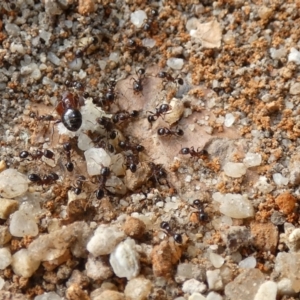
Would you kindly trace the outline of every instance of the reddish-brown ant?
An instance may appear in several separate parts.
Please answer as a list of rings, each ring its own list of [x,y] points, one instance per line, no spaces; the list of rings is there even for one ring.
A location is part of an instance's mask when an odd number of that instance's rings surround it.
[[[130,150],[134,153],[141,152],[145,150],[144,146],[137,144],[130,143],[126,141],[119,141],[118,145],[120,145],[118,146],[124,150]]]
[[[81,127],[82,123],[82,116],[79,110],[80,106],[80,102],[79,98],[76,94],[69,92],[65,92],[63,93],[61,101],[57,104],[56,109],[57,113],[61,116],[61,121],[66,128],[71,131],[76,131]]]
[[[116,99],[117,93],[115,90],[116,85],[116,81],[114,80],[110,80],[110,81],[105,83],[106,87],[102,90],[103,96],[97,99],[98,98],[94,98],[93,101],[94,104],[104,109],[105,108],[109,108],[111,105]]]
[[[98,38],[96,37],[92,37],[90,42],[88,42],[85,46],[81,48],[76,50],[74,54],[76,58],[82,58],[87,51],[90,47],[90,46],[95,45],[97,45],[98,41]]]
[[[164,221],[162,223],[161,221],[160,227],[167,236],[172,235],[173,235],[173,238],[176,243],[181,244],[182,244],[183,240],[182,239],[182,235],[177,233],[173,234],[170,226],[168,222]]]
[[[199,148],[196,150],[195,151],[193,146],[189,148],[187,147],[183,148],[178,152],[183,155],[187,155],[189,154],[192,156],[190,157],[195,157],[200,158],[207,157],[208,155],[207,149],[206,151],[205,149],[199,150]]]
[[[144,31],[150,31],[152,29],[153,25],[153,23],[155,19],[158,15],[158,14],[157,10],[153,9],[151,9],[150,13],[150,17],[148,17],[144,23],[143,27]]]
[[[77,177],[75,184],[72,189],[75,194],[78,195],[82,192],[83,184],[86,180],[85,176],[81,175]]]
[[[178,128],[174,130],[169,129],[165,127],[164,127],[157,129],[157,134],[160,136],[173,136],[171,135],[178,136],[182,136],[184,135],[184,131],[183,130]]]
[[[100,170],[100,175],[97,176],[98,182],[98,188],[95,193],[96,193],[96,198],[99,200],[103,198],[105,194],[106,186],[106,182],[111,172],[109,168],[107,167],[102,167],[101,172]]]
[[[133,173],[135,173],[137,169],[137,165],[139,164],[139,159],[137,155],[135,154],[128,154],[126,155],[125,156],[125,163],[126,169],[128,169]]]
[[[151,114],[146,118],[149,120],[147,121],[151,123],[157,120],[159,116],[164,116],[171,108],[172,107],[168,104],[162,104],[158,107],[157,107],[155,112],[147,111],[147,112]]]
[[[203,204],[199,199],[197,199],[193,201],[193,205],[192,206],[197,210],[191,212],[193,213],[197,213],[198,219],[201,222],[207,222],[209,218],[207,213],[206,213],[204,209]]]
[[[167,176],[166,170],[164,169],[162,164],[156,164],[152,162],[150,162],[149,165],[152,171],[152,177],[151,175],[150,179],[156,179],[154,180],[160,184],[160,179],[166,178]]]
[[[59,176],[55,173],[51,172],[51,173],[42,177],[41,177],[37,174],[33,173],[28,175],[28,179],[32,182],[36,183],[38,185],[50,185],[57,181],[59,178]]]
[[[54,121],[54,117],[51,115],[42,115],[38,116],[36,113],[32,112],[29,115],[30,118],[33,118],[37,120],[38,121]]]

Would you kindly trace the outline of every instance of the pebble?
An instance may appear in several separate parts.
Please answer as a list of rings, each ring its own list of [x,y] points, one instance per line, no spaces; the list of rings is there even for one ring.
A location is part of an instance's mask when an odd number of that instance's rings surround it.
[[[5,29],[8,35],[11,36],[15,37],[19,35],[20,31],[20,27],[15,24],[7,23],[5,25]]]
[[[128,237],[125,241],[120,243],[114,250],[110,255],[109,260],[115,274],[119,277],[126,277],[128,281],[139,274],[140,270],[139,256],[135,248],[135,241]]]
[[[1,197],[10,199],[19,196],[23,195],[28,189],[28,180],[26,176],[20,173],[15,169],[6,169],[0,173],[0,193]]]
[[[143,46],[148,48],[152,48],[156,45],[156,41],[154,39],[148,38],[146,38],[142,40],[142,44]]]
[[[132,217],[128,217],[125,222],[123,228],[125,234],[130,237],[138,239],[142,237],[145,232],[146,228],[146,226],[144,222],[137,218]]]
[[[267,177],[263,176],[260,176],[257,182],[254,184],[254,188],[256,188],[262,193],[266,194],[271,192],[274,188],[272,184],[268,183],[268,181]]]
[[[260,286],[254,298],[254,300],[276,300],[277,292],[277,285],[275,282],[271,281],[266,281]]]
[[[242,273],[235,278],[232,282],[228,283],[225,287],[225,293],[226,299],[234,299],[253,300],[260,286],[264,281],[264,276],[262,272],[260,270],[256,269],[247,269]]]
[[[83,15],[87,15],[91,13],[95,12],[97,6],[95,4],[95,0],[79,0],[78,3],[78,10],[79,14]]]
[[[31,255],[27,249],[22,249],[18,251],[12,256],[12,264],[11,262],[12,268],[14,273],[20,276],[27,278],[31,277],[33,274],[38,268],[41,262],[33,258],[34,256]]]
[[[16,237],[33,236],[37,236],[39,232],[38,227],[35,220],[33,216],[25,213],[22,211],[18,211],[14,213],[13,213],[11,217],[11,220],[9,228],[11,235]]]
[[[66,295],[65,293],[67,299],[70,300],[90,300],[90,298],[87,294],[82,288],[79,284],[72,284],[71,287],[70,285],[66,291]]]
[[[200,281],[205,281],[206,279],[206,275],[204,266],[199,265],[195,265],[191,263],[179,263],[177,267],[177,271],[175,277],[176,282],[181,283],[182,283],[187,280],[190,279],[194,278]]]
[[[279,173],[275,173],[272,175],[273,181],[274,179],[275,184],[280,186],[283,185],[287,185],[289,181],[289,179],[283,176],[281,176],[283,175]]]
[[[290,52],[288,56],[288,62],[295,62],[296,64],[300,64],[300,52],[294,48],[291,48]]]
[[[138,10],[132,13],[131,14],[130,19],[133,24],[138,28],[141,28],[144,22],[147,18],[147,13],[146,15],[145,11],[141,10]]]
[[[0,278],[0,292],[2,290],[6,282],[5,281],[1,276]]]
[[[235,178],[239,178],[246,174],[247,169],[245,165],[242,163],[227,162],[224,166],[224,171],[226,175]]]
[[[102,255],[107,255],[111,253],[115,248],[118,244],[121,241],[125,238],[125,234],[117,228],[118,227],[102,224],[96,229],[96,230],[93,237],[91,239],[88,243],[87,246],[87,250],[91,253],[96,257]]]
[[[47,57],[48,60],[52,63],[57,66],[60,66],[61,62],[61,60],[52,52],[48,52]]]
[[[221,204],[219,208],[221,213],[229,217],[234,218],[240,219],[252,217],[254,216],[254,209],[252,203],[248,200],[246,195],[237,194],[233,194],[229,193],[224,195],[223,196],[221,200]]]
[[[7,248],[0,248],[0,270],[3,270],[11,264],[12,260],[11,253],[9,249]]]
[[[125,300],[125,298],[124,294],[116,291],[111,290],[107,290],[105,291],[99,295],[93,298],[92,300]]]
[[[182,289],[184,293],[190,293],[188,294],[199,293],[203,293],[207,290],[207,286],[204,283],[192,278],[184,282],[182,286]]]
[[[283,279],[277,282],[277,287],[279,296],[280,295],[291,295],[295,294],[295,292],[293,288],[292,280],[291,280],[287,278],[283,278]]]
[[[278,253],[275,259],[275,264],[274,271],[275,273],[280,275],[279,276],[278,280],[287,279],[291,280],[292,282],[292,288],[296,294],[297,293],[300,292],[299,278],[300,276],[300,257],[299,253],[289,253],[281,252],[279,253]]]
[[[184,63],[183,59],[179,58],[169,58],[167,61],[167,63],[168,67],[169,67],[175,70],[179,70],[182,69]]]
[[[85,266],[86,270],[86,275],[90,278],[94,280],[105,280],[112,276],[113,274],[111,267],[101,258],[96,258],[91,255],[89,255],[87,262]]]
[[[235,118],[233,114],[229,113],[228,112],[225,116],[225,118],[224,123],[225,127],[230,127],[234,124],[235,120]]]
[[[219,268],[224,264],[224,260],[225,261],[223,257],[215,253],[211,252],[209,255],[209,258],[211,262],[215,268]]]
[[[152,283],[150,280],[143,278],[145,277],[139,276],[141,277],[130,279],[125,288],[124,295],[125,293],[126,300],[144,300],[148,299],[149,294],[150,295],[152,287]]]
[[[281,212],[286,215],[291,213],[294,211],[297,200],[295,197],[288,192],[285,192],[276,197],[275,202],[276,204],[279,208],[280,212]]]
[[[41,295],[36,296],[34,299],[35,300],[60,300],[64,299],[62,298],[54,292],[48,292],[50,293],[45,293]]]
[[[105,167],[109,167],[111,163],[111,159],[109,155],[104,149],[100,148],[90,148],[84,152],[85,160],[86,158],[87,170],[88,174],[91,176],[99,175],[101,170],[103,166]]]
[[[4,245],[10,241],[12,237],[10,233],[9,232],[8,226],[2,225],[0,225],[0,246],[3,246]]]
[[[247,246],[251,240],[251,234],[249,229],[245,226],[232,226],[227,229],[220,232],[223,240],[226,244],[227,248],[231,253],[237,251],[240,247],[245,246]]]
[[[214,270],[210,270],[206,271],[207,280],[208,284],[210,290],[221,290],[223,289],[223,285],[222,278],[220,274],[220,270],[218,269]]]
[[[188,300],[206,300],[206,298],[202,295],[198,293],[194,293],[190,296],[189,296]]]
[[[211,292],[206,296],[206,300],[222,300],[223,298],[222,296],[215,292]]]
[[[17,210],[18,210],[19,204],[19,202],[14,200],[4,198],[0,198],[0,218],[5,220],[9,218],[9,216]]]
[[[251,256],[250,256],[239,262],[239,267],[241,268],[248,269],[255,268],[257,262],[256,261],[255,257]]]
[[[247,152],[249,153],[246,153],[244,160],[243,158],[243,163],[247,168],[252,167],[258,166],[261,165],[262,159],[261,154],[257,153],[253,153]]]
[[[257,222],[251,222],[250,227],[252,239],[252,244],[258,249],[265,251],[271,251],[273,254],[276,249],[278,242],[278,228],[270,222],[263,223]]]

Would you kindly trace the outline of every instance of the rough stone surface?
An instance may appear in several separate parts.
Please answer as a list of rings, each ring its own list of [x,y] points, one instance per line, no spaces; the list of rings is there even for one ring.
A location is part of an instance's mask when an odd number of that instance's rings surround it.
[[[223,214],[232,218],[248,218],[254,216],[254,209],[252,203],[248,200],[246,195],[234,194],[229,193],[224,195],[221,200],[220,211]]]
[[[292,213],[295,208],[295,205],[297,200],[294,196],[287,192],[280,194],[275,200],[276,205],[278,206],[280,211],[285,214],[289,214]]]
[[[276,300],[277,290],[277,284],[274,282],[270,281],[266,281],[260,286],[256,295],[255,296],[254,300]]]
[[[238,178],[246,174],[247,169],[245,165],[243,163],[239,163],[227,162],[224,167],[224,171],[226,175],[234,178]]]
[[[221,234],[222,238],[226,244],[227,248],[231,253],[237,251],[239,248],[243,246],[247,246],[251,241],[251,236],[250,231],[247,227],[243,226],[231,226],[229,229],[221,231]]]
[[[8,266],[10,265],[12,261],[11,254],[10,250],[7,248],[0,248],[0,269],[3,270]]]
[[[15,212],[18,208],[19,207],[19,203],[18,201],[2,198],[0,198],[0,219],[8,219],[11,214]]]
[[[260,286],[264,281],[264,276],[262,272],[260,270],[256,269],[248,269],[236,277],[233,282],[230,283],[226,285],[225,290],[225,296],[229,299],[234,299],[253,300]]]
[[[11,220],[9,229],[12,236],[19,237],[23,237],[27,235],[30,236],[37,236],[39,232],[38,227],[34,218],[34,216],[28,214],[23,212],[24,211],[17,211],[11,215]]]
[[[27,278],[31,277],[33,273],[37,270],[40,264],[40,261],[30,254],[30,252],[26,249],[22,249],[18,251],[12,256],[12,263],[11,263],[14,273],[20,276]]]
[[[111,267],[101,258],[96,258],[91,255],[89,255],[88,260],[86,264],[86,272],[87,276],[94,280],[103,280],[107,279],[113,275],[113,273]]]
[[[125,298],[124,294],[116,291],[110,290],[106,290],[98,296],[93,298],[93,300],[125,300]]]
[[[125,241],[120,243],[114,250],[111,254],[109,260],[115,274],[119,277],[125,277],[129,280],[138,275],[140,270],[139,256],[135,248],[135,243],[133,239],[127,238]]]
[[[220,270],[218,269],[214,270],[211,271],[209,269],[206,273],[208,285],[210,290],[222,290],[223,288],[223,284],[222,279],[220,275]]]
[[[132,217],[128,217],[126,220],[126,222],[124,224],[123,229],[126,235],[130,237],[135,238],[137,239],[142,237],[146,229],[146,224],[145,226],[144,222],[137,218]]]
[[[9,242],[10,241],[12,237],[7,226],[3,225],[0,225],[0,246],[2,246]]]
[[[126,300],[146,300],[150,294],[152,286],[152,284],[150,280],[146,279],[143,277],[138,277],[130,280],[127,284],[125,288],[124,295],[125,293]]]
[[[0,195],[4,198],[8,198],[10,199],[19,196],[23,195],[28,189],[28,180],[26,176],[18,172],[17,170],[13,169],[6,169],[0,173]]]
[[[114,226],[110,226],[102,224],[96,229],[96,230],[93,237],[91,239],[88,243],[87,246],[87,250],[91,253],[96,257],[102,255],[106,255],[111,253],[115,248],[117,244],[125,238],[125,234],[116,227]]]
[[[265,223],[251,222],[250,227],[252,239],[252,244],[256,247],[261,250],[274,252],[276,249],[278,242],[279,235],[278,232],[277,226],[274,226],[271,222]]]
[[[190,293],[188,294],[197,293],[201,293],[201,294],[205,292],[207,288],[205,284],[204,283],[199,281],[195,279],[190,279],[186,281],[185,281],[182,286],[182,289],[184,293]]]

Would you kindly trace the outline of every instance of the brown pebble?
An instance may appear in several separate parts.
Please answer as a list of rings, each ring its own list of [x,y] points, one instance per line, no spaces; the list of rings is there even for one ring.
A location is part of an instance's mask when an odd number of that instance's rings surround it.
[[[253,240],[252,244],[259,249],[265,251],[270,251],[273,253],[275,252],[278,242],[278,231],[277,227],[270,222],[266,223],[253,222],[250,226],[251,234]]]
[[[139,219],[132,217],[128,217],[124,225],[123,229],[126,235],[137,239],[142,237],[145,231],[146,227],[144,223],[144,222]]]
[[[76,284],[73,284],[67,289],[66,294],[66,298],[69,300],[90,300],[90,297],[82,290],[80,286]]]
[[[275,202],[279,208],[280,211],[287,215],[288,214],[292,213],[295,207],[296,202],[296,198],[292,195],[290,193],[286,192],[278,196],[275,200]]]
[[[95,6],[95,1],[93,0],[79,0],[78,6],[78,10],[79,14],[84,15],[91,14],[89,13],[95,12],[96,7]]]

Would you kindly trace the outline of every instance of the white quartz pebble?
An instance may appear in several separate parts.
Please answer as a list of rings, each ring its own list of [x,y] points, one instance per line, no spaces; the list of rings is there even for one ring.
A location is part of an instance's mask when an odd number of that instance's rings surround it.
[[[289,179],[283,176],[281,175],[283,174],[278,173],[274,173],[273,176],[272,176],[275,183],[275,184],[280,186],[281,185],[287,185],[289,181]]]
[[[225,116],[224,124],[226,127],[230,127],[234,124],[235,120],[235,118],[233,114],[231,113],[227,113]]]
[[[27,249],[21,249],[12,256],[12,268],[15,274],[23,277],[28,278],[32,276],[33,274],[38,268],[40,264],[40,261],[35,260],[29,253]]]
[[[116,228],[118,227],[101,224],[97,229],[94,234],[94,235],[88,243],[87,246],[87,250],[91,253],[96,257],[102,255],[106,255],[111,253],[115,248],[119,242],[125,238],[125,233]]]
[[[291,48],[290,53],[288,56],[288,62],[295,62],[296,64],[300,64],[300,52],[294,48]]]
[[[256,260],[253,256],[249,256],[251,257],[248,257],[239,262],[239,267],[241,268],[245,268],[249,269],[251,268],[255,268],[256,264]]]
[[[138,277],[130,280],[127,284],[124,292],[127,300],[142,300],[147,299],[148,295],[150,295],[152,286],[152,282],[150,280],[143,277]]]
[[[64,299],[62,298],[54,292],[48,292],[50,293],[45,293],[41,295],[36,296],[34,299],[35,300],[60,300]]]
[[[206,300],[206,298],[202,295],[198,293],[194,293],[190,296],[189,296],[188,300]]]
[[[11,215],[11,220],[9,228],[11,235],[17,237],[23,237],[26,235],[33,236],[37,236],[39,232],[38,227],[35,220],[33,216],[26,213],[22,211],[17,211]]]
[[[0,173],[0,194],[2,197],[11,199],[12,198],[23,195],[28,189],[28,180],[26,176],[20,173],[15,169],[7,169]]]
[[[141,10],[138,10],[136,11],[132,13],[131,12],[130,21],[138,28],[142,27],[142,26],[144,22],[147,17],[147,13],[146,15],[145,11]]]
[[[242,163],[227,162],[224,167],[224,171],[226,175],[234,178],[238,178],[244,175],[245,174],[247,169],[245,165]]]
[[[277,290],[277,285],[275,282],[271,281],[266,281],[260,286],[254,298],[254,300],[276,300]]]
[[[87,167],[87,171],[90,176],[92,176],[99,175],[102,168],[103,167],[109,167],[111,163],[111,159],[109,155],[104,149],[100,148],[90,148],[84,152],[85,160],[86,158]]]
[[[0,248],[0,269],[3,270],[11,264],[12,259],[10,250],[7,248]]]
[[[115,274],[120,278],[125,277],[129,280],[135,277],[139,274],[140,269],[139,258],[138,254],[135,248],[135,241],[128,237],[125,241],[120,243],[110,255],[109,260]]]
[[[221,256],[215,253],[211,252],[209,255],[210,260],[214,267],[216,268],[220,268],[224,263],[224,258]]]
[[[262,160],[261,154],[257,153],[252,153],[248,152],[245,157],[243,161],[243,162],[246,167],[250,167],[259,166],[261,164]]]
[[[186,293],[192,294],[193,293],[204,293],[207,289],[206,285],[204,283],[197,280],[193,278],[184,282],[182,288],[183,292]]]
[[[223,284],[219,269],[215,269],[217,270],[208,270],[206,273],[208,285],[210,290],[222,290],[223,288]]]
[[[254,209],[252,203],[248,200],[246,195],[227,193],[229,194],[225,194],[221,201],[220,210],[221,213],[232,218],[246,218],[254,216]]]
[[[183,59],[179,58],[169,58],[167,61],[167,65],[171,68],[177,70],[183,69],[182,68],[184,63]]]

